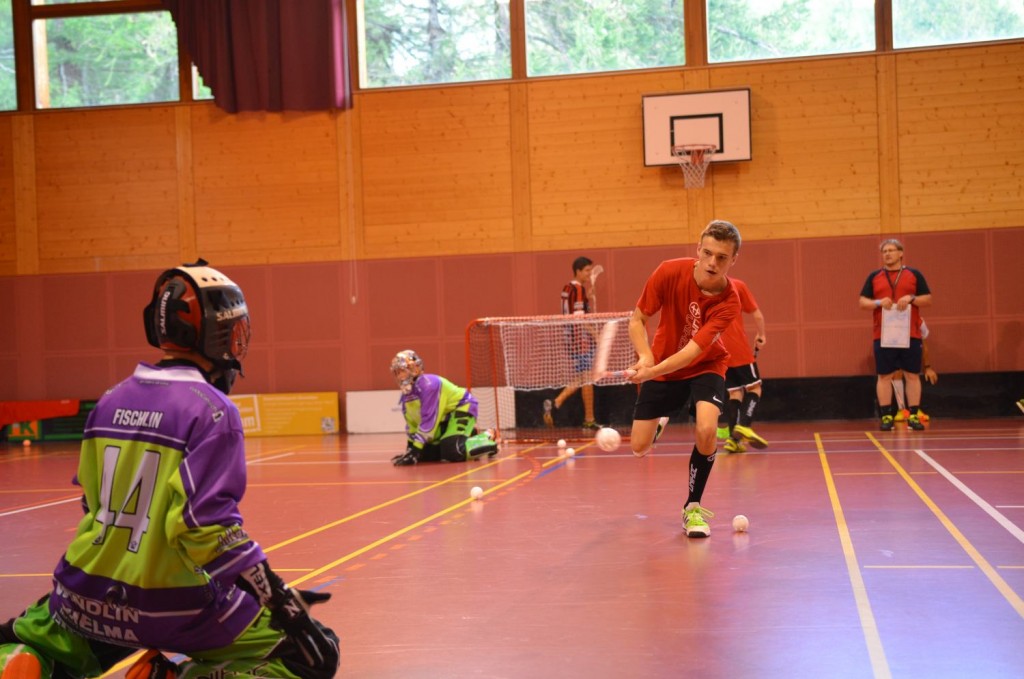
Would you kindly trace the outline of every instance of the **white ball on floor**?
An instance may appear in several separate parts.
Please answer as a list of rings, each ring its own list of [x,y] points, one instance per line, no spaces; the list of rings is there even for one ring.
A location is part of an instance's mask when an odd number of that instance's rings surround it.
[[[565,440],[560,438],[557,442],[557,444],[558,448],[563,449],[565,448],[567,444]]]
[[[621,443],[621,436],[619,432],[613,428],[607,427],[603,427],[596,432],[595,439],[597,445],[602,451],[611,452],[617,449]]]
[[[576,452],[574,448],[570,447],[565,449],[565,455],[569,457],[570,457],[574,456]]]
[[[737,515],[733,518],[732,524],[734,531],[739,532],[746,532],[749,527],[749,521],[747,517],[741,514]]]
[[[32,444],[31,440],[27,439],[23,439],[22,444],[23,446],[28,447],[32,445]]]
[[[474,486],[470,492],[471,498],[475,500],[480,499],[483,495],[483,489],[478,486]]]

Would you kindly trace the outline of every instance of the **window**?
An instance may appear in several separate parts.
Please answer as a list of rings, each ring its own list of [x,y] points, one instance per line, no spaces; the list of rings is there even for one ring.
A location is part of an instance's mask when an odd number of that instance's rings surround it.
[[[685,51],[682,0],[525,0],[528,75],[537,76],[635,69],[682,65],[685,61]]]
[[[12,13],[11,0],[0,0],[0,110],[15,110],[17,106],[17,100]]]
[[[501,79],[511,77],[509,0],[362,0],[357,21],[360,45],[360,85],[366,88]]]
[[[191,64],[190,69],[192,88],[192,98],[197,101],[204,100],[211,100],[214,98],[211,89],[205,83],[196,66]]]
[[[38,108],[55,108],[177,101],[179,97],[177,42],[175,26],[168,12],[143,12],[33,20],[36,102]]]
[[[874,0],[707,0],[708,40],[709,62],[725,62],[868,51],[875,49],[875,29]]]
[[[971,3],[958,0],[892,0],[894,48],[917,47],[1024,37],[1024,4],[1019,0],[975,0]]]

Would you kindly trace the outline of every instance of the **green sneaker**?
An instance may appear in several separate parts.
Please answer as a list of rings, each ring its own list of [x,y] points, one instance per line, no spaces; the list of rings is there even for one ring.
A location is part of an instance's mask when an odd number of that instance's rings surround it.
[[[687,537],[708,537],[710,534],[710,527],[705,519],[713,518],[714,514],[697,503],[691,501],[684,509],[682,514],[683,526]]]
[[[767,448],[769,444],[766,440],[755,432],[752,428],[741,425],[736,425],[734,428],[734,433],[737,434],[751,444],[754,448],[761,449]]]
[[[1024,398],[1020,399],[1016,402],[1017,407],[1024,413]]]
[[[894,419],[892,415],[885,415],[881,417],[880,426],[880,431],[889,431],[893,430],[894,426]]]
[[[921,431],[925,429],[924,425],[920,420],[916,413],[909,416],[906,421],[909,428],[916,431]]]
[[[730,431],[728,427],[718,427],[717,429],[716,436],[718,440],[723,441],[729,438],[730,434]]]
[[[725,441],[724,450],[729,453],[742,453],[746,451],[746,447],[742,441],[730,437]]]

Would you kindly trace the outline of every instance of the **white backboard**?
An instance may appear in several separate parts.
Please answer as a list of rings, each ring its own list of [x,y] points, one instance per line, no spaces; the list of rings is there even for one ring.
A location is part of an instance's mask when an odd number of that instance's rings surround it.
[[[717,150],[711,157],[711,162],[751,161],[750,88],[738,89],[644,95],[642,99],[644,143],[644,166],[677,165],[677,160],[671,153],[672,146],[694,144],[713,144]]]

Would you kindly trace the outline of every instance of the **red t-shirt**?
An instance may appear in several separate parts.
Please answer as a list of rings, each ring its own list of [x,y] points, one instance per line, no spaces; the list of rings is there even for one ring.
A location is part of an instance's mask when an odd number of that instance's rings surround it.
[[[754,363],[754,357],[751,345],[747,337],[742,315],[741,313],[731,325],[722,333],[721,340],[729,354],[728,367],[739,367]],[[758,309],[757,303],[746,284],[738,279],[730,278],[739,300],[742,313],[752,313]]]
[[[661,380],[679,380],[710,372],[725,376],[729,354],[720,339],[721,333],[740,316],[740,302],[731,282],[717,295],[709,296],[701,292],[694,279],[694,270],[697,260],[693,258],[680,258],[662,262],[649,278],[637,303],[639,310],[649,317],[661,310],[661,316],[652,345],[655,362],[659,363],[680,350],[692,339],[704,350],[694,362],[682,369],[654,379]]]
[[[908,267],[901,267],[898,271],[888,271],[883,268],[870,274],[861,290],[861,296],[877,300],[889,297],[894,303],[900,298],[907,295],[921,295],[930,294],[930,289],[923,275],[916,269]],[[911,304],[911,338],[921,338],[921,318],[919,309]],[[876,307],[873,312],[873,339],[881,339],[881,319],[882,311],[880,307]]]
[[[564,286],[561,295],[561,309],[562,314],[583,314],[590,313],[590,301],[583,286],[577,280],[572,280]]]

